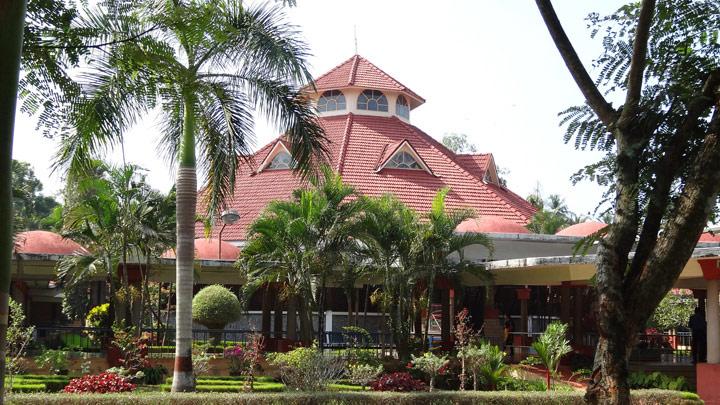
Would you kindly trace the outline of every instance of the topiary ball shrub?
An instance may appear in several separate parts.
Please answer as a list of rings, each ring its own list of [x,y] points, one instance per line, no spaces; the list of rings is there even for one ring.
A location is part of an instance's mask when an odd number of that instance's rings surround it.
[[[223,329],[227,324],[236,320],[240,317],[242,309],[238,298],[228,289],[220,285],[210,285],[199,291],[194,297],[192,305],[192,317],[194,321],[211,329]]]
[[[377,391],[411,392],[412,391],[427,391],[427,386],[423,381],[413,378],[409,372],[394,372],[396,373],[386,374],[370,384],[372,390]]]
[[[86,375],[82,377],[71,380],[63,390],[66,393],[113,393],[133,391],[137,387],[133,384],[128,382],[123,378],[113,373],[102,373],[97,375]]]

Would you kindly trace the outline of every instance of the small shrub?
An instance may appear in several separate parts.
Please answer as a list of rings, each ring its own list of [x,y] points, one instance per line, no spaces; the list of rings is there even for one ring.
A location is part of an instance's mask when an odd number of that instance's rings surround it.
[[[348,366],[347,374],[348,379],[352,384],[359,385],[364,389],[370,382],[376,379],[378,375],[382,372],[383,368],[382,366],[374,366],[367,364],[352,364]]]
[[[279,367],[282,380],[289,389],[303,391],[321,391],[327,388],[327,385],[341,377],[344,372],[344,361],[342,357],[331,354],[325,354],[321,352],[315,347],[301,347],[286,353],[276,353],[268,356],[268,360],[271,364]]]
[[[414,391],[426,391],[428,386],[422,381],[414,378],[407,372],[394,372],[396,373],[385,374],[375,381],[371,383],[371,390],[376,391],[411,392]]]
[[[480,377],[488,389],[493,390],[497,389],[497,385],[507,368],[507,366],[504,362],[505,354],[499,347],[488,342],[482,342],[478,349],[478,356],[476,359],[477,363],[473,364],[474,369],[476,367]]]
[[[254,334],[246,346],[239,345],[225,350],[225,357],[231,359],[230,372],[232,374],[247,376],[246,383],[246,391],[252,391],[254,380],[256,370],[259,368],[259,364],[262,359],[263,339],[262,335]]]
[[[438,356],[430,352],[426,352],[421,356],[415,357],[417,356],[412,355],[412,364],[413,366],[429,376],[430,381],[429,390],[432,392],[434,388],[435,378],[444,372],[448,364],[447,356]]]
[[[157,385],[162,384],[164,380],[166,375],[168,375],[168,371],[166,367],[161,364],[156,365],[151,367],[147,367],[142,370],[145,376],[144,383],[150,385]]]
[[[136,387],[134,384],[128,382],[123,378],[113,373],[103,373],[96,375],[87,375],[70,381],[63,391],[67,393],[112,393],[133,391]]]
[[[211,285],[204,288],[197,293],[193,299],[192,308],[192,319],[210,329],[223,329],[229,323],[237,320],[241,313],[242,309],[241,305],[237,297],[228,289],[220,285]]]
[[[59,375],[63,375],[68,373],[68,358],[69,352],[61,350],[55,350],[47,349],[34,359],[40,367],[48,369],[52,374]]]
[[[537,353],[537,357],[547,370],[547,389],[551,390],[551,375],[557,373],[558,366],[562,357],[571,352],[571,348],[569,342],[566,338],[568,325],[561,322],[552,322],[547,327],[545,331],[532,345]]]
[[[639,372],[632,372],[628,377],[628,384],[631,389],[651,389],[655,388],[660,389],[664,389],[678,391],[687,391],[689,387],[685,378],[681,376],[674,378],[658,372],[647,373]]]

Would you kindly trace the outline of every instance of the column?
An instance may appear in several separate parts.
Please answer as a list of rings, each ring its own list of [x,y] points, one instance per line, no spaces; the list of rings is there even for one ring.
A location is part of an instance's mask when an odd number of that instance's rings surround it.
[[[441,339],[444,344],[449,344],[450,340],[451,332],[451,322],[450,299],[450,290],[447,288],[441,288],[441,306],[442,310],[441,321]]]
[[[277,339],[283,338],[283,330],[284,326],[283,321],[283,311],[282,307],[283,302],[280,294],[275,294],[275,301],[273,317],[273,337]]]
[[[712,364],[720,364],[720,312],[719,295],[720,281],[716,279],[711,280],[707,280],[707,299],[706,303],[707,309],[707,363]]]
[[[264,285],[263,290],[261,312],[261,332],[263,336],[266,340],[270,338],[271,324],[271,307],[273,291],[272,285],[268,283]]]
[[[576,344],[583,345],[583,329],[582,320],[584,308],[583,309],[583,305],[584,287],[577,287],[574,291],[574,302],[573,329],[573,334]]]
[[[560,318],[563,323],[570,324],[570,314],[571,306],[570,297],[571,291],[569,283],[563,282],[560,288],[561,298],[561,305]]]

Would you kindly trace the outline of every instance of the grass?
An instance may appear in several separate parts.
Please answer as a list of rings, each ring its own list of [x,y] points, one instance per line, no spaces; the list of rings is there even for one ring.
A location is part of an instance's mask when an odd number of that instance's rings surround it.
[[[497,405],[547,405],[551,404],[568,405],[584,404],[582,392],[513,392],[509,391],[491,392],[474,392],[441,391],[430,393],[351,392],[326,392],[240,393],[176,393],[148,392],[117,394],[13,394],[6,403],[21,405],[133,405],[168,404],[189,405],[193,404],[206,405],[299,405],[322,404],[347,405],[381,404],[404,405],[467,405],[479,403]],[[661,403],[683,405],[698,405],[702,403],[696,394],[659,390],[633,390],[633,403],[644,405]]]

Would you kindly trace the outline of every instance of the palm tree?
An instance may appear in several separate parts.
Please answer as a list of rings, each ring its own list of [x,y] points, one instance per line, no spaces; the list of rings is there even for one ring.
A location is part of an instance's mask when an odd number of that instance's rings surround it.
[[[111,37],[130,38],[99,51],[91,73],[82,76],[84,96],[77,100],[72,116],[74,131],[63,138],[57,157],[58,164],[72,171],[83,171],[93,154],[119,142],[126,129],[157,106],[161,110],[163,135],[161,145],[170,161],[177,162],[177,260],[176,356],[172,391],[189,391],[194,389],[191,355],[192,329],[191,313],[194,243],[197,193],[197,149],[200,153],[200,166],[207,174],[203,195],[208,216],[212,217],[234,191],[235,175],[243,156],[247,156],[253,136],[253,107],[279,125],[288,142],[298,171],[307,176],[314,160],[324,158],[323,136],[308,100],[299,88],[312,80],[305,63],[308,48],[299,40],[295,27],[287,24],[280,6],[261,5],[247,8],[240,0],[213,1],[157,1],[139,4],[113,4],[102,13],[91,13],[87,24],[106,25]]]
[[[427,274],[427,285],[426,308],[427,318],[422,342],[426,342],[430,324],[431,305],[435,280],[438,275],[450,278],[456,277],[463,271],[472,272],[487,282],[492,280],[490,273],[485,270],[483,266],[474,264],[465,260],[464,255],[464,249],[472,245],[479,245],[485,247],[492,255],[493,249],[492,241],[484,234],[478,233],[456,233],[455,230],[463,221],[476,217],[475,211],[468,209],[448,209],[446,205],[446,198],[450,188],[444,188],[437,192],[432,204],[431,209],[425,216],[426,220],[422,227],[420,242],[421,246],[422,264]]]
[[[247,283],[246,296],[254,289],[269,282],[282,282],[291,301],[299,300],[301,339],[306,345],[312,341],[312,308],[318,309],[318,332],[322,334],[323,307],[325,284],[347,255],[354,248],[359,216],[365,201],[358,197],[353,188],[343,183],[339,175],[324,166],[322,179],[311,181],[311,188],[295,190],[293,199],[289,201],[275,201],[269,204],[265,211],[250,227],[248,243],[244,248],[239,262],[246,272]],[[292,331],[288,328],[289,338]],[[288,313],[289,319],[294,315]]]
[[[383,279],[383,301],[387,303],[391,333],[399,356],[402,361],[407,361],[410,357],[409,341],[412,322],[410,318],[413,301],[412,294],[420,277],[417,268],[419,253],[420,225],[416,213],[392,195],[385,195],[379,198],[369,200],[360,225],[362,233],[360,237],[362,243],[361,254],[373,269]]]

